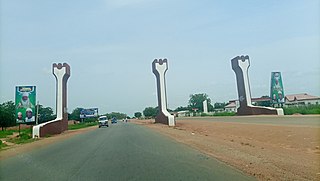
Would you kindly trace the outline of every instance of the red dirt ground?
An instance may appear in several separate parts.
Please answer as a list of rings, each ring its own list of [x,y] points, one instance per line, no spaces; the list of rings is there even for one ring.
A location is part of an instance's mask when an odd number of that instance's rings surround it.
[[[138,120],[130,121],[138,124],[143,125],[170,137],[179,142],[186,144],[215,158],[239,169],[246,173],[255,177],[259,180],[320,180],[320,127],[316,126],[282,125],[258,124],[248,123],[204,121],[196,118],[191,120],[177,120],[177,124],[174,128],[161,124],[154,124],[154,120]]]

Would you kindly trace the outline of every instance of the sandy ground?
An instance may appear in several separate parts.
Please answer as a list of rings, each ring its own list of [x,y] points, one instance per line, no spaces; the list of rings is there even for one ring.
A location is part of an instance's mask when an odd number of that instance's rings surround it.
[[[71,137],[94,129],[97,129],[97,126],[93,126],[89,127],[75,130],[70,130],[66,131],[63,133],[58,135],[54,135],[51,137],[45,138],[41,138],[33,142],[25,144],[19,144],[11,145],[7,147],[0,151],[0,160],[2,160],[19,154],[44,147],[51,144]]]
[[[130,121],[139,124],[140,124],[159,132],[172,138],[179,142],[186,144],[241,170],[245,173],[254,176],[259,180],[320,180],[320,126],[311,125],[293,125],[263,124],[240,122],[229,122],[238,118],[235,117],[227,117],[217,121],[202,120],[201,118],[187,119],[178,119],[176,127],[172,128],[162,124],[154,124],[154,120],[140,120]],[[267,117],[263,119],[275,121],[276,117]],[[316,122],[320,121],[320,116],[313,118]],[[229,121],[223,122],[224,119]]]

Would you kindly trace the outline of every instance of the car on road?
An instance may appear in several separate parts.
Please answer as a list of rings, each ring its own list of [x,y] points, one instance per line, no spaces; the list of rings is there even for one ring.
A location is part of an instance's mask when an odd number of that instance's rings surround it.
[[[112,117],[111,123],[113,124],[117,123],[117,119],[114,117],[113,119]]]
[[[107,116],[100,116],[98,120],[99,122],[99,128],[103,127],[101,126],[105,126],[109,127],[108,123],[108,119]]]

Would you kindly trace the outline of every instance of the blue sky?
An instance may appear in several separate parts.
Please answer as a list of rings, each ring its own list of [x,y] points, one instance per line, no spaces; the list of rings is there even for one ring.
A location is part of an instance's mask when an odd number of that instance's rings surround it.
[[[203,0],[196,1],[182,0],[107,0],[78,1],[74,0],[63,1],[23,0],[0,0],[1,5],[0,50],[0,85],[0,102],[14,100],[14,86],[19,85],[37,85],[37,100],[45,106],[55,107],[55,79],[51,72],[52,63],[67,62],[71,67],[71,76],[68,83],[68,108],[70,113],[75,107],[98,107],[101,113],[116,111],[128,113],[130,115],[137,111],[142,111],[145,107],[157,105],[155,77],[151,69],[151,64],[154,58],[167,58],[169,62],[169,69],[166,76],[169,108],[174,109],[179,106],[186,106],[191,93],[207,93],[213,102],[226,102],[237,97],[235,75],[231,68],[230,60],[236,56],[246,54],[250,56],[251,65],[249,69],[252,97],[258,97],[269,94],[271,71],[282,71],[285,94],[305,93],[320,96],[320,2],[316,0],[275,0],[263,1],[249,0],[237,1],[231,0],[227,1]]]

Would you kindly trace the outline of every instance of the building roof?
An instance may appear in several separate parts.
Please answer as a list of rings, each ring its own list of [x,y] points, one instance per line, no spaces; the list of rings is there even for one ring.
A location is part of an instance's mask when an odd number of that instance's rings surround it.
[[[236,103],[234,102],[229,102],[229,104],[224,107],[227,108],[235,108],[236,107]]]
[[[183,111],[179,111],[176,113],[180,114],[187,113],[190,111],[188,110],[184,110]]]
[[[272,99],[269,97],[262,97],[260,98],[251,98],[251,101],[254,102],[260,102],[265,101],[269,101]]]
[[[254,102],[270,101],[271,101],[271,98],[269,97],[261,97],[259,98],[251,98],[251,101]],[[230,103],[238,101],[239,100],[230,100],[229,103],[230,105]]]
[[[302,94],[297,94],[287,95],[285,96],[286,100],[287,101],[291,102],[296,101],[311,100],[316,100],[320,99],[320,97],[307,94],[308,93],[300,93]]]

